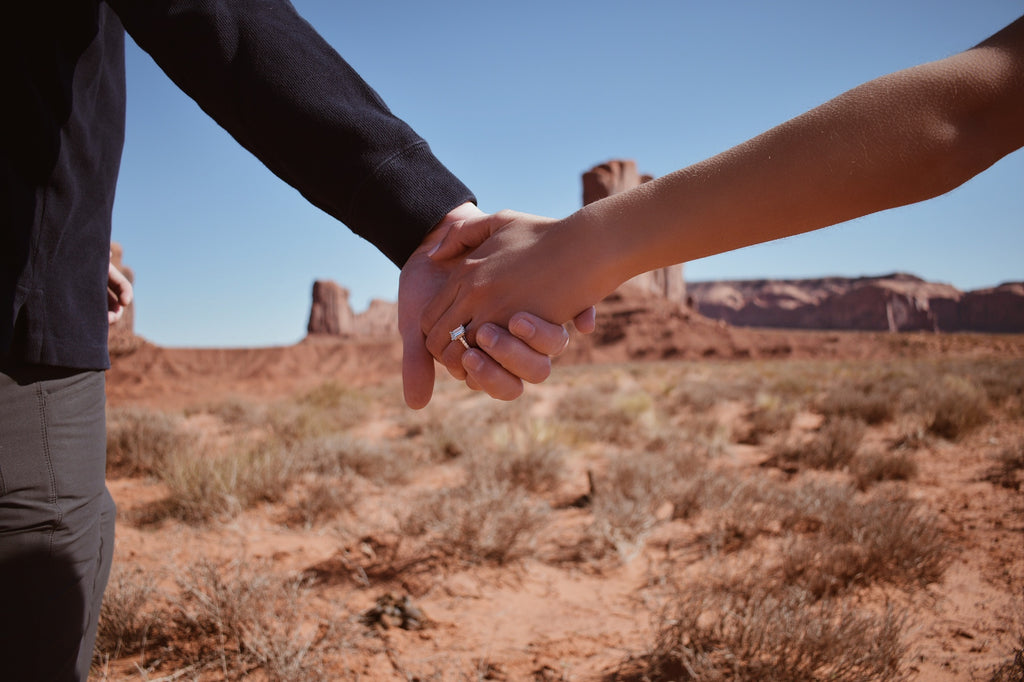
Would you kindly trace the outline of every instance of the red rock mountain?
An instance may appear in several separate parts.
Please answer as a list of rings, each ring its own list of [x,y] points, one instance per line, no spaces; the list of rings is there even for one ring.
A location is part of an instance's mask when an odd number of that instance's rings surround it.
[[[687,289],[697,311],[703,315],[735,326],[776,328],[893,331],[967,331],[1009,333],[1024,333],[1024,283],[1008,283],[993,288],[964,292],[948,284],[928,282],[910,274],[898,273],[878,277],[688,282]]]

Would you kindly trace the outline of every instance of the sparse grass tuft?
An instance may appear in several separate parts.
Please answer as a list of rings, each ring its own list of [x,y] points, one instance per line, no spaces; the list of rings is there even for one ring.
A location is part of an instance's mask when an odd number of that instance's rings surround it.
[[[789,430],[797,409],[796,404],[776,394],[758,393],[756,397],[752,408],[747,415],[749,426],[747,432],[741,436],[740,443],[756,445],[760,443],[768,436]]]
[[[829,470],[840,470],[850,466],[864,436],[865,426],[861,420],[848,417],[830,418],[820,427],[808,443],[795,443],[783,441],[774,456],[783,464],[805,466],[816,469]]]
[[[359,498],[352,490],[351,482],[345,477],[335,478],[327,480],[321,477],[312,476],[299,487],[299,496],[296,502],[291,504],[286,521],[292,523],[297,523],[307,528],[331,519],[344,511],[351,511],[356,505]]]
[[[281,682],[322,680],[326,672],[321,664],[318,646],[325,636],[325,624],[308,615],[309,582],[303,579],[282,579],[248,568],[241,562],[236,562],[224,573],[210,561],[202,561],[190,567],[177,579],[180,595],[171,618],[171,627],[175,636],[169,649],[174,654],[182,657],[197,670],[215,670],[226,680],[244,679],[255,669],[259,669],[268,681]]]
[[[681,589],[658,625],[654,644],[647,655],[621,671],[614,679],[622,680],[709,681],[742,680],[772,682],[827,680],[858,682],[865,680],[902,680],[907,677],[902,660],[907,648],[903,641],[905,617],[890,609],[881,615],[855,610],[833,600],[816,600],[803,590],[725,589],[696,585]]]
[[[1024,438],[1018,437],[1018,441],[1006,447],[996,458],[996,463],[985,476],[985,480],[1008,489],[1020,491],[1024,486]]]
[[[293,480],[296,473],[288,453],[273,444],[242,444],[238,449],[222,455],[203,457],[192,454],[180,455],[171,458],[159,475],[169,490],[168,507],[174,515],[188,522],[204,522],[218,516],[231,516],[262,501],[273,502],[281,498]]]
[[[150,601],[154,591],[152,580],[138,568],[131,570],[114,564],[101,607],[94,656],[95,663],[145,651],[152,633],[159,629],[161,618],[152,608]]]
[[[656,511],[668,501],[677,474],[671,460],[647,453],[630,456],[618,456],[611,461],[606,474],[596,480],[591,507],[594,519],[588,531],[590,550],[595,560],[613,550],[622,560],[627,560],[640,549],[646,536],[657,522]]]
[[[562,480],[564,467],[562,450],[550,433],[533,422],[525,424],[510,424],[492,431],[493,445],[482,442],[485,446],[466,458],[466,466],[471,480],[493,477],[530,493],[541,494],[554,490]]]
[[[617,445],[627,445],[644,442],[655,419],[654,402],[648,393],[640,391],[623,392],[616,386],[607,390],[601,390],[589,386],[571,389],[559,402],[554,412],[558,417],[558,424],[573,442],[601,442]]]
[[[459,488],[441,490],[424,495],[400,522],[401,534],[421,538],[424,556],[447,557],[469,564],[507,564],[527,554],[533,546],[538,531],[549,513],[548,506],[529,497],[525,491],[509,482],[479,471]]]
[[[816,528],[815,532],[793,538],[786,549],[783,570],[788,582],[799,585],[816,595],[833,595],[856,584],[885,583],[923,586],[940,578],[948,562],[948,543],[943,533],[913,500],[894,487],[881,488],[859,502],[852,489],[844,486],[812,484],[799,488],[792,503],[804,516],[804,524]]]
[[[994,669],[988,682],[1024,682],[1024,634],[1019,638],[1019,644],[1015,651],[1011,653],[1012,659],[998,666]]]
[[[345,435],[331,435],[310,440],[296,447],[292,456],[296,467],[315,474],[335,476],[352,473],[381,485],[406,483],[414,470],[408,450],[397,443],[374,442]]]
[[[181,418],[167,413],[134,408],[110,409],[107,418],[107,473],[112,476],[140,476],[157,474],[170,458],[190,455],[197,443],[197,439],[194,434],[187,430]]]
[[[929,432],[940,437],[956,441],[969,432],[988,422],[990,418],[987,394],[968,378],[953,376],[946,376],[931,390],[931,400],[929,404],[931,417],[927,427]]]
[[[891,452],[872,451],[863,453],[855,457],[851,465],[851,469],[855,477],[857,486],[861,490],[865,490],[875,483],[886,481],[909,481],[917,475],[918,468],[916,462],[911,455],[903,451]]]
[[[790,492],[781,485],[762,477],[744,477],[718,472],[709,472],[698,479],[695,506],[710,514],[711,525],[701,538],[709,554],[716,555],[723,552],[735,552],[748,546],[757,538],[765,534],[777,534],[792,524]]]
[[[827,417],[841,417],[857,419],[871,425],[881,424],[894,418],[899,403],[898,388],[885,380],[854,382],[840,382],[832,387],[821,401],[817,411]]]

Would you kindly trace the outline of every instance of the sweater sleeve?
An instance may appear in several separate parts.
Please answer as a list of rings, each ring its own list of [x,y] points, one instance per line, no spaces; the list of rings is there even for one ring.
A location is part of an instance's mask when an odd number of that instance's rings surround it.
[[[389,110],[379,96],[297,12],[287,0],[110,0],[128,32],[182,90],[265,165],[315,205],[341,221],[401,267],[426,233],[452,209],[475,197],[433,154],[425,141]]]

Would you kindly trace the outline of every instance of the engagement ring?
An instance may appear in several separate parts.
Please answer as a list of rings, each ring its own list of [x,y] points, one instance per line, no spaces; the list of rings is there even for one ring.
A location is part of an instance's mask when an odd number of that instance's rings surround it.
[[[459,325],[458,327],[450,332],[451,341],[459,340],[462,344],[467,351],[470,347],[466,340],[465,335],[466,331],[463,325]]]

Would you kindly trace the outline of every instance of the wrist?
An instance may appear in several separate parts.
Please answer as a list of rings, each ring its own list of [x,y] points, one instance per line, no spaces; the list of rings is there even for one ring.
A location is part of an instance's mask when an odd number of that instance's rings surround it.
[[[466,202],[450,210],[424,237],[415,253],[422,253],[431,249],[439,243],[452,226],[467,219],[484,215],[484,212],[471,202]]]
[[[434,226],[428,236],[438,232],[442,233],[446,231],[453,225],[459,222],[472,218],[481,216],[485,214],[477,205],[471,202],[466,202],[454,208],[446,214],[438,224]]]
[[[584,287],[592,300],[588,305],[596,303],[611,293],[632,276],[628,271],[626,256],[614,220],[605,220],[601,213],[584,208],[571,215],[563,221],[563,234],[575,247],[576,261],[581,264],[585,263],[586,267],[580,274]]]

